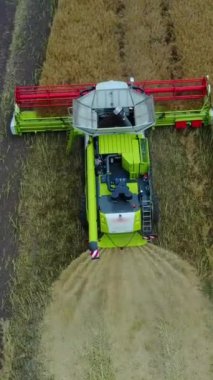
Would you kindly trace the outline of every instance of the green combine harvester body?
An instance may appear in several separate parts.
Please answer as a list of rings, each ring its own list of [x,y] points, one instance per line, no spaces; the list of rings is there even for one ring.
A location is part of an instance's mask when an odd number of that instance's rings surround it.
[[[98,247],[105,248],[131,246],[140,246],[146,243],[142,233],[146,236],[153,233],[151,226],[152,208],[149,182],[147,176],[150,166],[148,144],[147,140],[143,135],[127,134],[121,135],[115,135],[101,136],[89,139],[87,150],[86,200],[87,210],[87,217],[89,228],[89,241],[93,243],[98,242]],[[142,209],[146,210],[146,220],[142,223]],[[93,218],[97,213],[98,219]]]
[[[132,80],[128,83],[120,81],[112,81],[102,82],[89,88],[85,85],[81,86],[72,86],[17,88],[15,109],[11,124],[11,130],[13,134],[20,135],[31,132],[68,131],[68,150],[71,150],[74,138],[79,135],[84,136],[85,146],[85,217],[88,224],[89,244],[92,258],[99,258],[99,248],[104,248],[142,246],[155,237],[158,219],[158,205],[153,189],[148,141],[146,131],[150,128],[174,126],[178,129],[184,129],[190,127],[196,129],[210,124],[212,120],[212,112],[210,94],[210,86],[206,77],[198,80],[167,81],[149,82],[149,88],[145,82],[136,84]],[[164,106],[169,100],[173,101],[180,100],[202,100],[202,105],[199,109],[185,110],[171,110]],[[42,116],[41,107],[47,107],[51,109],[69,110],[61,116]],[[153,106],[156,99],[156,107]]]

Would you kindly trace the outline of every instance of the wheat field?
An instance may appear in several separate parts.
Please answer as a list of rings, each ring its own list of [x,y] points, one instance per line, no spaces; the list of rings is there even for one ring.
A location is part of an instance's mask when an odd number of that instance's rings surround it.
[[[205,6],[198,0],[193,0],[188,4],[182,1],[139,0],[93,1],[59,0],[53,24],[40,83],[47,84],[94,82],[110,79],[127,79],[131,74],[137,79],[166,79],[180,77],[206,75],[212,73],[213,46],[210,40],[213,30],[211,1],[206,1]],[[77,142],[74,152],[71,156],[66,156],[66,136],[50,135],[32,137],[27,161],[24,165],[21,198],[19,207],[20,223],[19,234],[20,256],[16,264],[16,277],[12,292],[12,301],[14,314],[8,334],[9,358],[13,379],[40,380],[35,352],[37,352],[39,337],[38,329],[49,294],[49,287],[67,265],[86,248],[86,237],[78,218],[80,206],[76,199],[76,188],[79,194],[83,193],[83,161],[81,143]],[[211,219],[212,213],[212,172],[210,143],[211,135],[209,131],[181,135],[169,130],[153,130],[149,136],[151,149],[154,183],[160,202],[159,245],[174,251],[194,265],[198,273],[204,278],[211,278],[212,264]]]

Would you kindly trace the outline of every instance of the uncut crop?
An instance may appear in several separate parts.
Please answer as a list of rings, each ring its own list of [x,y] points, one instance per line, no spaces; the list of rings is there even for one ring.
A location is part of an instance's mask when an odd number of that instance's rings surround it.
[[[41,80],[42,84],[56,84],[71,83],[96,82],[113,78],[120,78],[120,63],[118,51],[118,43],[115,34],[117,30],[116,5],[116,1],[91,0],[81,1],[60,0],[58,8],[53,25],[51,37],[49,42],[46,61],[44,66]]]
[[[172,0],[170,7],[170,13],[175,32],[175,42],[180,55],[183,75],[187,77],[210,75],[210,80],[213,84],[213,47],[212,43],[213,23],[213,8],[211,0],[206,0],[204,4],[201,0],[190,0],[188,3],[183,0],[176,1]]]

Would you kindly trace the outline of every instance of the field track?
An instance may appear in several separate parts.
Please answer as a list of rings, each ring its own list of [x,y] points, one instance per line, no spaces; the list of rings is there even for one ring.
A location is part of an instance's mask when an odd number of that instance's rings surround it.
[[[66,380],[70,379],[83,380],[131,380],[178,380],[206,380],[212,378],[209,371],[210,359],[210,338],[207,326],[208,320],[206,300],[202,296],[198,289],[191,267],[172,253],[153,246],[148,246],[143,248],[103,251],[101,261],[91,262],[88,253],[84,253],[67,268],[53,287],[53,300],[45,315],[42,344],[44,352],[48,353],[46,357],[46,365],[55,380]]]

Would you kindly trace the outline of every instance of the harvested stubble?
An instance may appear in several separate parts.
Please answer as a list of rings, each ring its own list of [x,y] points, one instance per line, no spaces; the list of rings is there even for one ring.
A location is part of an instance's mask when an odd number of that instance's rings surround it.
[[[48,289],[56,275],[81,251],[85,249],[85,235],[79,221],[79,205],[74,195],[81,186],[81,177],[79,173],[83,165],[82,157],[78,153],[80,144],[76,144],[73,154],[69,160],[65,159],[64,148],[66,141],[65,136],[53,136],[49,135],[37,139],[29,152],[29,159],[25,165],[22,184],[21,199],[19,207],[19,256],[15,264],[15,275],[13,279],[11,294],[12,316],[5,339],[5,365],[3,379],[26,380],[40,380],[39,369],[35,360],[38,342],[37,327],[42,317],[43,308],[47,300]]]
[[[213,201],[211,184],[213,180],[211,158],[211,134],[210,130],[188,134],[178,134],[169,130],[156,130],[150,134],[151,149],[155,190],[159,197],[161,217],[159,232],[159,240],[161,245],[171,249],[187,259],[197,267],[199,273],[204,276],[212,271],[213,263],[212,255],[211,226],[212,207]],[[199,0],[187,3],[183,1],[160,1],[136,0],[133,5],[131,1],[126,1],[125,23],[126,27],[125,39],[126,53],[125,59],[126,64],[137,79],[165,79],[183,77],[201,76],[212,71],[213,50],[211,39],[213,28],[212,21],[206,26],[211,17],[212,11],[212,2],[208,0],[204,7]]]

